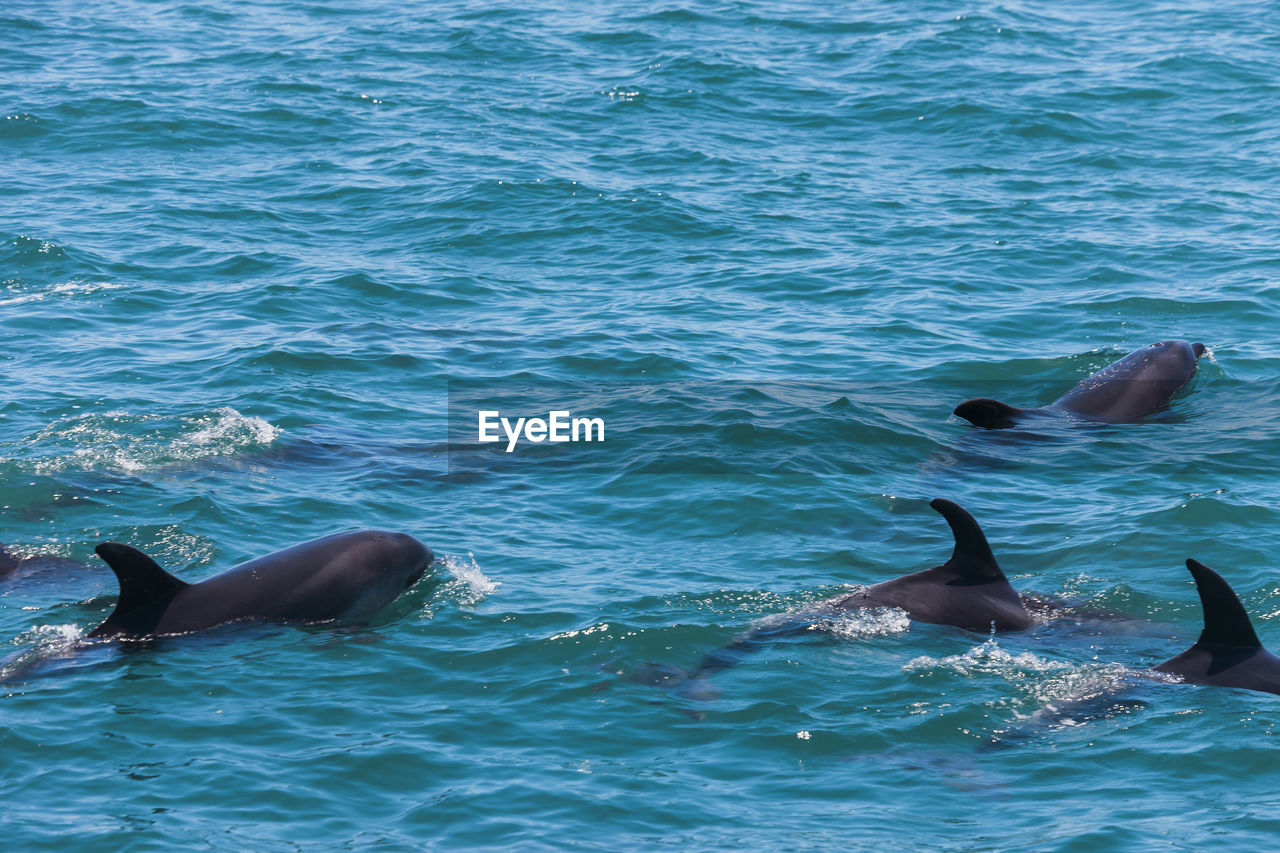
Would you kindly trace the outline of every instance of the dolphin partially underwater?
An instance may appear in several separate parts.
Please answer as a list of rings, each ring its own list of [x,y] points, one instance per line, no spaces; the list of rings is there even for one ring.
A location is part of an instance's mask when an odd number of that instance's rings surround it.
[[[753,630],[734,642],[708,653],[688,677],[695,679],[735,665],[748,655],[774,641],[812,633],[815,617],[829,616],[834,612],[879,608],[895,608],[905,611],[910,620],[952,626],[981,633],[1025,630],[1053,615],[1051,607],[1026,599],[1014,589],[999,566],[980,526],[966,510],[950,500],[937,498],[929,506],[942,515],[950,527],[956,544],[949,559],[938,566],[872,585],[828,601],[811,610]],[[663,680],[672,681],[668,674]]]
[[[828,604],[842,610],[884,607],[900,608],[914,621],[949,625],[980,632],[1021,630],[1032,626],[1036,621],[1023,599],[1012,587],[997,563],[982,529],[969,513],[953,501],[937,498],[929,506],[942,515],[951,528],[955,543],[950,559],[936,567],[872,585]]]
[[[958,405],[953,412],[976,426],[991,429],[1008,428],[1020,421],[1043,415],[1056,415],[1103,423],[1122,423],[1138,420],[1156,411],[1168,402],[1195,374],[1198,359],[1205,351],[1205,345],[1181,340],[1165,340],[1143,347],[1084,379],[1061,397],[1045,407],[1023,409],[989,398],[970,399]]]
[[[1151,677],[1152,671],[1175,676],[1183,683],[1237,688],[1280,695],[1280,658],[1266,650],[1260,643],[1246,610],[1228,583],[1213,570],[1192,558],[1185,562],[1194,579],[1203,609],[1204,627],[1196,643],[1182,653],[1148,670],[1131,670],[1121,682],[1087,690],[1078,696],[1055,700],[1030,716],[1031,726],[1019,725],[998,733],[991,745],[1024,739],[1037,729],[1065,725],[1075,726],[1085,721],[1109,718],[1119,713],[1128,713],[1146,706],[1147,701],[1123,696]]]
[[[1280,695],[1280,659],[1263,647],[1238,596],[1222,577],[1207,566],[1188,558],[1187,565],[1195,581],[1203,609],[1204,627],[1196,643],[1180,654],[1154,667],[1155,671],[1179,676],[1188,683],[1240,688]]]
[[[66,570],[83,569],[84,565],[72,560],[46,555],[23,556],[0,544],[0,577],[22,574],[29,570]]]
[[[360,620],[383,608],[420,578],[435,558],[430,549],[408,534],[375,530],[338,533],[313,540],[240,564],[205,581],[189,584],[168,573],[144,553],[128,545],[112,542],[100,544],[95,550],[119,578],[119,602],[106,620],[87,635],[91,638],[136,638],[189,633],[235,621],[268,621],[302,623]]]

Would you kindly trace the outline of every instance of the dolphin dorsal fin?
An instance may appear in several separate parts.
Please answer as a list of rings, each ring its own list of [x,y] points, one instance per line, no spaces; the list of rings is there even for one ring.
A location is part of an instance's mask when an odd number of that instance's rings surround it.
[[[943,565],[963,577],[978,580],[1005,579],[1005,575],[999,567],[983,532],[978,524],[968,512],[953,502],[938,498],[931,501],[930,506],[944,517],[952,530],[955,541],[955,547],[949,560]]]
[[[1261,648],[1261,644],[1252,625],[1246,610],[1228,583],[1213,570],[1193,559],[1188,559],[1186,563],[1196,583],[1204,614],[1204,628],[1196,644],[1202,644],[1249,648]]]
[[[148,556],[137,549],[120,543],[106,542],[98,545],[95,550],[114,572],[119,582],[120,596],[115,609],[104,623],[92,632],[91,636],[113,636],[121,634],[135,635],[148,633],[154,627],[165,607],[177,593],[189,585],[167,572]]]
[[[990,398],[975,398],[960,403],[952,413],[967,420],[975,426],[992,429],[1007,428],[1013,425],[1016,418],[1026,411]]]

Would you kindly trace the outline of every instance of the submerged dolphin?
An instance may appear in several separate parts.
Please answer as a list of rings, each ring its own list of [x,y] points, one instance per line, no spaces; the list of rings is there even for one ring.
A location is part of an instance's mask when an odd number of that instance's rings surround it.
[[[75,569],[84,568],[83,564],[67,559],[45,555],[41,555],[24,557],[0,544],[0,577],[17,574],[28,569],[44,570],[49,569]]]
[[[95,550],[117,575],[121,591],[115,611],[87,636],[94,638],[137,637],[188,633],[234,621],[272,621],[313,623],[364,618],[382,608],[419,579],[434,558],[431,550],[410,535],[392,532],[365,530],[336,534],[316,539],[243,563],[209,579],[191,585],[171,575],[141,551],[124,544],[109,542],[98,545]]]
[[[1263,648],[1251,624],[1248,614],[1233,590],[1217,573],[1193,559],[1187,559],[1187,566],[1195,580],[1204,612],[1204,628],[1196,643],[1181,654],[1153,668],[1158,672],[1180,675],[1186,682],[1248,689],[1280,695],[1280,658]]]
[[[1135,351],[1081,381],[1063,396],[1045,407],[1021,409],[990,398],[969,399],[956,407],[953,413],[980,427],[996,429],[1011,427],[1017,420],[1040,414],[1066,414],[1092,421],[1115,423],[1137,420],[1159,409],[1194,376],[1198,359],[1205,351],[1204,344],[1179,340],[1165,340]]]
[[[939,498],[929,504],[946,519],[954,535],[955,545],[951,558],[939,566],[873,585],[830,603],[834,607],[842,609],[893,607],[904,610],[912,620],[955,626],[978,632],[1021,630],[1035,624],[1035,619],[998,565],[981,528],[969,513],[953,502]]]

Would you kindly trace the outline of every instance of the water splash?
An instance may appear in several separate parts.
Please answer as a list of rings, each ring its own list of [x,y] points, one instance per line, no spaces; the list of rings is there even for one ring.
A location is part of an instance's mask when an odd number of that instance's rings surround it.
[[[443,595],[454,600],[461,606],[473,606],[482,601],[499,588],[501,583],[492,580],[485,575],[478,565],[473,554],[469,551],[465,558],[455,555],[445,555],[439,560],[452,576],[444,585],[442,589]]]
[[[910,630],[910,619],[906,611],[892,607],[877,607],[851,610],[828,616],[825,615],[813,621],[813,630],[825,631],[844,639],[852,639],[883,636],[904,633]]]
[[[97,281],[69,281],[56,284],[46,289],[22,289],[12,286],[0,299],[0,306],[13,306],[42,301],[51,297],[71,297],[87,295],[124,288],[125,284]],[[48,253],[49,249],[42,249],[42,253]],[[44,246],[52,246],[46,242]]]
[[[949,670],[960,675],[997,674],[1013,681],[1021,680],[1031,673],[1040,673],[1071,668],[1071,664],[1041,657],[1029,652],[1013,654],[1000,647],[996,638],[992,636],[979,645],[960,654],[936,658],[928,656],[915,657],[902,668],[907,672]]]
[[[83,646],[84,634],[79,626],[71,624],[35,626],[21,633],[11,641],[12,645],[20,646],[19,650],[0,661],[0,682],[9,682],[34,674],[50,664],[71,657],[75,651]]]
[[[13,462],[28,473],[52,475],[70,471],[97,470],[116,470],[136,474],[168,465],[233,454],[257,447],[266,447],[281,434],[282,430],[260,417],[244,415],[232,407],[221,407],[208,412],[176,417],[154,414],[135,414],[122,410],[86,413],[63,418],[13,445],[14,453],[0,460]]]

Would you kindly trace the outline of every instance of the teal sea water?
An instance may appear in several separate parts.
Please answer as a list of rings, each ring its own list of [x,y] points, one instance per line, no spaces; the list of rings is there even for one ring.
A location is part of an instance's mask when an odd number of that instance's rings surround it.
[[[1270,846],[1280,826],[1280,697],[1128,679],[1193,642],[1201,611],[1183,561],[1195,556],[1238,589],[1265,643],[1280,650],[1280,405],[1280,26],[1268,3],[826,3],[810,0],[646,3],[114,2],[77,6],[16,0],[0,11],[0,543],[32,561],[0,581],[0,737],[8,849],[625,849],[1124,850]],[[441,556],[431,573],[366,626],[239,626],[147,644],[80,645],[113,605],[118,587],[91,549],[103,539],[131,542],[189,581],[305,539],[360,526],[410,531]],[[969,507],[1019,590],[1077,601],[1079,617],[996,638],[879,613],[828,621],[694,685],[676,674],[765,619],[944,560],[952,541],[931,497]],[[982,433],[949,414],[967,396],[1044,404],[1122,354],[1165,337],[1204,341],[1211,353],[1166,413],[1141,424],[1035,432]],[[466,439],[468,419],[487,398],[522,416],[564,407],[606,419],[605,443],[503,449]],[[1083,713],[1070,699],[1103,695]]]

